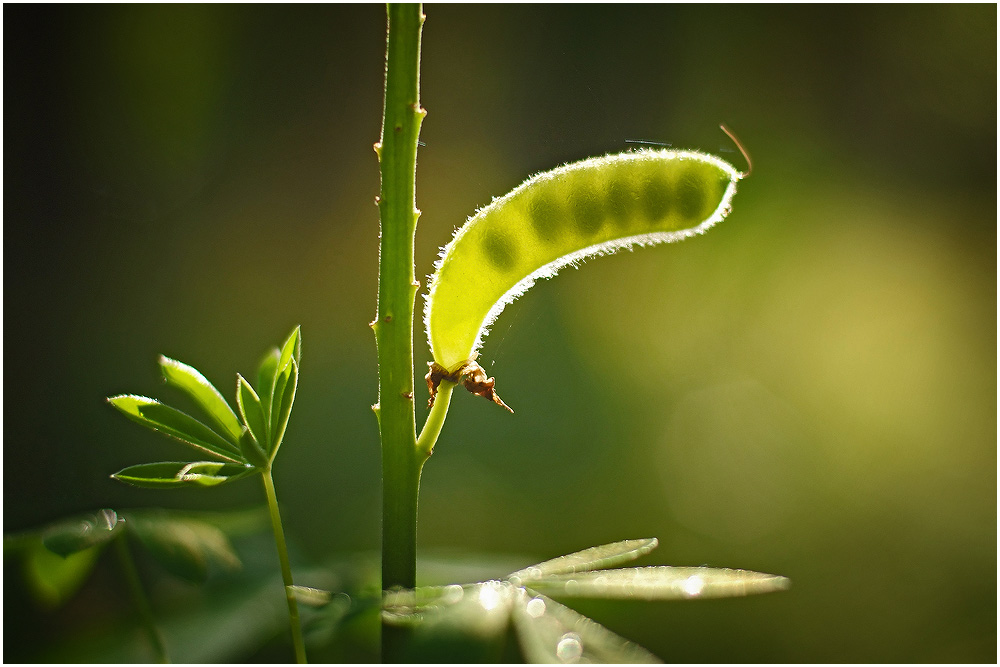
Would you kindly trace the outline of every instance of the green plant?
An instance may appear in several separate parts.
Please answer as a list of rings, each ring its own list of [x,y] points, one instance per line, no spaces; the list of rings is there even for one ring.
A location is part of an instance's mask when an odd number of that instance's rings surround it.
[[[421,470],[433,451],[444,422],[454,387],[461,383],[470,391],[511,410],[497,395],[494,382],[474,360],[487,329],[505,305],[529,288],[538,277],[551,277],[561,267],[625,247],[677,240],[700,233],[721,220],[729,211],[736,182],[744,175],[717,158],[694,152],[650,151],[592,159],[538,175],[473,215],[444,250],[430,285],[425,322],[434,359],[427,376],[431,410],[418,437],[415,428],[412,337],[412,321],[417,284],[414,276],[413,241],[419,216],[415,196],[415,169],[420,125],[426,113],[419,102],[420,35],[424,17],[419,5],[390,5],[383,129],[376,149],[381,167],[379,300],[374,327],[379,353],[379,401],[375,408],[381,432],[383,465],[383,519],[382,586],[390,601],[398,599],[393,592],[415,590],[417,506]],[[477,604],[488,612],[500,607],[514,614],[515,625],[546,624],[545,601],[519,585],[556,585],[563,593],[580,584],[581,575],[559,582],[559,575],[578,572],[575,564],[564,571],[547,563],[511,575],[504,584],[478,583],[477,590],[499,598]],[[583,587],[591,596],[669,598],[684,588],[674,571],[649,569],[585,579],[602,583]],[[383,626],[383,660],[404,660],[412,624],[392,622],[402,616],[422,621],[443,607],[436,598],[428,608],[402,593],[410,603],[407,614],[386,614]],[[717,570],[709,576],[724,582],[716,591],[760,592],[784,587],[788,581],[776,576]],[[609,564],[644,551],[630,541],[556,559],[561,563],[580,561],[580,570],[590,571],[607,554]],[[521,642],[530,658],[565,657],[540,646],[538,637]],[[630,648],[589,656],[615,660],[638,659],[639,653]],[[513,613],[534,600],[542,600],[541,612]],[[702,575],[684,574],[699,586],[688,598],[702,594]],[[580,656],[588,648],[576,637]],[[641,542],[651,549],[656,540]]]
[[[740,570],[658,567],[607,569],[649,553],[658,542],[651,538],[603,545],[524,568],[500,580],[427,588],[416,586],[417,511],[421,472],[440,436],[456,385],[508,409],[475,357],[488,328],[504,307],[542,277],[551,277],[562,267],[620,249],[676,241],[705,231],[728,215],[738,181],[746,175],[716,157],[692,151],[649,150],[591,159],[537,175],[472,216],[443,251],[429,286],[424,319],[433,360],[426,376],[430,411],[419,435],[416,428],[413,339],[415,299],[420,287],[415,277],[414,244],[417,222],[415,168],[422,119],[419,91],[420,38],[424,17],[419,5],[389,5],[383,126],[376,148],[381,175],[378,302],[372,326],[378,349],[379,393],[374,409],[381,437],[383,483],[381,584],[382,658],[388,661],[406,661],[423,633],[450,627],[472,628],[481,635],[512,625],[518,632],[522,654],[530,660],[652,662],[655,657],[545,595],[664,600],[740,595],[778,590],[788,586],[785,578]],[[131,465],[112,476],[122,482],[149,488],[209,487],[261,474],[280,565],[296,659],[304,663],[306,655],[298,602],[327,611],[332,624],[345,616],[343,597],[294,584],[271,471],[285,432],[296,391],[301,351],[300,331],[296,328],[280,347],[265,356],[258,369],[256,388],[238,374],[235,410],[197,369],[163,356],[159,364],[165,380],[197,403],[208,418],[208,424],[154,399],[135,395],[114,396],[108,401],[130,419],[190,445],[210,459]],[[84,522],[86,539],[76,539],[72,530],[57,531],[40,542],[49,550],[77,562],[114,537],[120,529],[117,513],[107,510]],[[168,657],[123,540],[122,565],[159,659]],[[145,543],[186,533],[176,521],[159,523],[141,516],[125,522]],[[202,537],[189,552],[226,561],[218,535],[186,526]],[[66,560],[64,581],[78,581],[84,569]]]
[[[275,348],[262,359],[257,371],[258,392],[242,375],[237,374],[236,401],[239,411],[239,418],[216,388],[197,369],[164,356],[160,358],[160,367],[166,382],[185,393],[199,405],[215,424],[216,430],[181,411],[150,398],[132,395],[109,397],[108,402],[129,418],[147,427],[177,439],[212,457],[213,461],[161,462],[130,466],[112,475],[117,480],[137,486],[153,488],[191,486],[213,486],[259,474],[263,483],[283,579],[296,658],[299,663],[306,662],[305,649],[289,559],[272,476],[272,465],[282,442],[295,397],[301,354],[300,330],[296,327],[280,348]]]
[[[263,518],[259,512],[220,514],[171,511],[151,509],[123,510],[102,509],[98,511],[64,519],[37,530],[5,536],[4,553],[19,555],[23,563],[24,577],[36,600],[47,608],[54,609],[69,601],[91,574],[104,551],[111,548],[153,658],[159,662],[169,662],[169,652],[139,574],[133,553],[133,545],[137,544],[168,573],[195,584],[204,584],[213,572],[234,572],[242,566],[229,537],[258,531]]]

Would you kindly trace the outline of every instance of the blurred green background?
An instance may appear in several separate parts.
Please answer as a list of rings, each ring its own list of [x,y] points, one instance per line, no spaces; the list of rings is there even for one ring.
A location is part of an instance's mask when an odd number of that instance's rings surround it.
[[[514,567],[619,538],[658,536],[662,546],[644,562],[746,568],[788,575],[790,592],[757,598],[683,603],[580,603],[573,606],[671,662],[996,662],[996,6],[428,6],[424,33],[421,98],[427,110],[418,165],[417,275],[428,275],[437,251],[466,216],[532,174],[570,160],[627,149],[636,138],[705,150],[744,165],[717,124],[731,124],[754,157],[754,174],[741,184],[730,219],[702,238],[595,261],[540,284],[499,318],[481,357],[515,416],[471,396],[457,396],[435,455],[423,473],[419,540],[421,554],[479,552],[509,555]],[[385,27],[383,6],[7,6],[5,10],[4,532],[9,533],[97,507],[245,508],[263,501],[259,484],[243,483],[210,491],[154,492],[117,485],[107,475],[129,464],[182,457],[183,447],[129,423],[102,401],[126,391],[170,398],[158,381],[158,353],[191,363],[225,389],[300,322],[305,340],[299,394],[275,476],[289,533],[304,563],[378,549],[380,512],[375,346],[367,324],[374,312],[378,246],[376,142],[380,129]],[[131,613],[114,573],[102,571],[66,609],[50,612],[32,606],[12,559],[5,557],[5,661],[35,661],[84,631],[96,631]],[[417,370],[431,358],[418,328]],[[249,647],[234,660],[273,659]]]

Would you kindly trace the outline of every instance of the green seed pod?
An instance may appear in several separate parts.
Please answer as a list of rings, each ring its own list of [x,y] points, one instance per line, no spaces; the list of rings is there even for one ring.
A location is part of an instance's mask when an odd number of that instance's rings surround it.
[[[425,324],[435,363],[452,370],[475,355],[493,322],[506,305],[525,292],[539,278],[552,278],[563,266],[576,265],[588,257],[613,253],[619,249],[676,241],[705,231],[728,215],[738,179],[745,176],[720,158],[694,151],[645,150],[584,160],[533,176],[517,188],[476,212],[443,250],[431,280],[425,307]]]

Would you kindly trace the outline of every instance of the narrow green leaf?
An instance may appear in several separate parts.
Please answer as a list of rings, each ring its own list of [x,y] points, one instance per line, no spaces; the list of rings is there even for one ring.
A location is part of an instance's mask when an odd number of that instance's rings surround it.
[[[69,554],[65,557],[57,555],[44,546],[40,541],[36,541],[25,553],[24,570],[25,578],[34,597],[46,607],[55,608],[65,603],[76,593],[90,575],[101,551],[100,546],[94,546]]]
[[[281,348],[275,348],[264,357],[259,366],[257,372],[259,396],[266,421],[270,429],[269,433],[273,435],[278,420],[274,414],[280,412],[280,399],[281,393],[276,386],[280,381],[282,374],[286,375],[292,359],[298,364],[301,351],[300,327],[296,327],[289,336],[282,344]]]
[[[333,592],[321,589],[296,585],[291,585],[286,588],[295,598],[301,604],[311,607],[322,607],[330,603],[333,598]]]
[[[213,486],[245,477],[256,472],[254,468],[244,463],[227,463],[212,461],[200,462],[161,462],[142,464],[128,467],[110,476],[116,480],[136,486],[148,488],[178,488],[182,486]]]
[[[285,372],[279,376],[275,392],[276,408],[273,415],[276,419],[273,431],[273,443],[270,450],[272,459],[280,446],[285,432],[292,408],[297,388],[298,370],[298,363],[293,358]],[[280,398],[277,390],[280,385],[281,390]]]
[[[281,405],[287,384],[291,376],[292,367],[290,363],[285,369],[276,376],[273,391],[273,401],[272,410],[269,423],[272,435],[277,433],[281,413]]]
[[[260,400],[253,388],[242,376],[238,374],[237,389],[237,400],[239,409],[245,425],[262,449],[267,450],[269,441],[268,434],[268,427]]]
[[[395,624],[405,625],[417,623],[427,617],[449,608],[465,599],[467,595],[472,596],[481,584],[462,585],[454,584],[446,586],[421,586],[414,589],[395,589],[383,592],[382,601],[383,617]],[[503,582],[491,582],[499,584]]]
[[[786,577],[743,570],[691,567],[654,566],[650,567],[556,574],[531,582],[531,589],[565,596],[610,599],[672,600],[705,598],[733,597],[772,592],[786,589],[791,585]]]
[[[659,541],[655,538],[628,540],[593,547],[546,561],[515,572],[508,577],[514,583],[529,583],[543,577],[556,574],[570,573],[607,568],[634,560],[650,552],[657,547]]]
[[[518,598],[513,607],[512,616],[516,633],[526,661],[532,663],[581,663],[640,664],[661,663],[659,659],[642,647],[623,638],[594,621],[551,599],[523,589],[518,589]]]
[[[277,372],[279,373],[285,369],[292,360],[300,364],[301,348],[301,338],[300,331],[301,327],[297,326],[282,345],[280,357],[277,366]]]
[[[100,511],[58,523],[45,530],[42,535],[42,541],[46,548],[63,557],[105,543],[117,535],[122,522],[114,510],[105,509]]]
[[[234,462],[239,461],[238,446],[228,441],[208,427],[192,417],[174,408],[165,405],[154,399],[136,395],[120,395],[108,399],[109,403],[129,418],[149,428],[157,430],[222,459]]]
[[[211,524],[188,517],[177,517],[163,512],[132,512],[127,515],[129,529],[165,569],[178,576],[193,581],[205,581],[212,565],[227,570],[237,570],[241,564],[226,534]]]
[[[239,442],[242,453],[245,459],[257,468],[264,469],[267,467],[269,460],[267,455],[261,448],[253,437],[248,429],[244,429]]]
[[[277,366],[281,353],[278,348],[274,348],[262,359],[258,368],[257,375],[259,394],[266,418],[270,422],[277,370]]]
[[[224,435],[228,435],[231,442],[236,443],[242,430],[239,420],[231,407],[214,385],[207,380],[198,370],[188,365],[162,355],[158,361],[166,382],[185,392],[199,404],[219,427]]]
[[[454,585],[439,587],[426,587],[392,592],[383,597],[383,620],[396,626],[411,626],[431,636],[444,634],[452,636],[456,633],[472,635],[479,641],[489,641],[504,635],[509,624],[511,607],[519,590],[507,582],[494,580],[466,586]]]

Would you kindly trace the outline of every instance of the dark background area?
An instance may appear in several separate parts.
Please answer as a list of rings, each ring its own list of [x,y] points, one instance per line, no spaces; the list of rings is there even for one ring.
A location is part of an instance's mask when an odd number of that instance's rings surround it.
[[[705,237],[602,259],[543,283],[503,312],[480,357],[516,415],[459,395],[422,482],[419,553],[506,553],[517,566],[620,538],[657,536],[662,545],[645,563],[748,568],[790,576],[791,591],[761,598],[683,603],[580,603],[576,608],[672,662],[996,662],[996,5],[793,6],[426,6],[421,84],[425,118],[418,164],[417,275],[429,275],[437,251],[469,214],[538,171],[647,140],[709,151],[744,166],[718,124],[729,123],[754,156],[754,174],[741,183],[731,217]],[[379,549],[380,488],[374,339],[367,325],[375,309],[378,238],[376,142],[380,129],[385,28],[383,6],[4,5],[4,530],[7,534],[97,507],[243,508],[263,502],[259,486],[247,482],[209,491],[165,492],[130,489],[107,477],[128,464],[182,457],[182,447],[122,419],[102,399],[125,391],[171,399],[158,380],[156,356],[163,353],[196,366],[230,395],[236,372],[251,373],[263,351],[301,323],[304,343],[299,394],[275,476],[288,531],[304,561]],[[35,661],[81,632],[129,613],[111,573],[101,573],[66,610],[36,610],[17,584],[17,565],[5,557],[5,661]],[[418,370],[430,356],[418,325],[415,354]]]

